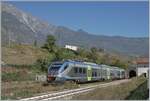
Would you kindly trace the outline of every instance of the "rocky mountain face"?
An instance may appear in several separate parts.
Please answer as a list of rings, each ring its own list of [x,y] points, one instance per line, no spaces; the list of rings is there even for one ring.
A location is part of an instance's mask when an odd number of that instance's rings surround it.
[[[32,41],[38,40],[38,43],[41,44],[42,44],[45,39],[45,35],[46,36],[51,33],[53,36],[56,29],[57,28],[53,25],[51,25],[36,18],[29,14],[22,11],[18,9],[12,5],[10,4],[2,3],[2,39],[3,37],[2,43],[4,43],[4,44],[8,42],[8,38],[12,42],[22,43],[31,44],[34,42]]]
[[[65,44],[76,45],[80,47],[84,47],[84,48],[88,49],[92,47],[103,48],[108,51],[111,52],[117,52],[126,55],[138,55],[147,56],[149,51],[149,39],[147,38],[132,38],[117,36],[111,36],[97,35],[93,35],[81,29],[77,30],[78,31],[72,30],[63,26],[58,26],[52,25],[48,23],[47,22],[32,16],[32,15],[21,10],[10,4],[6,3],[2,3],[2,29],[1,27],[2,32],[1,36],[2,41],[2,45],[6,45],[13,42],[15,43],[32,44],[36,41],[39,46],[44,44],[46,37],[46,36],[50,34],[55,36],[57,40],[57,44],[61,46],[64,46]]]

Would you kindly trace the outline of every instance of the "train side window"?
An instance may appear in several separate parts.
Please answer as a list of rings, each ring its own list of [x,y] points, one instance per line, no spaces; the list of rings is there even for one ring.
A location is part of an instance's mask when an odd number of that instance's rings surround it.
[[[120,72],[117,72],[118,77],[120,74]]]
[[[95,72],[95,77],[97,77],[97,72]]]
[[[84,67],[83,69],[83,73],[85,74],[86,73],[86,69]]]
[[[122,72],[122,75],[124,75],[124,72]]]
[[[76,73],[78,73],[78,68],[76,66],[74,69],[75,74]]]
[[[79,73],[82,73],[82,68],[79,68]]]
[[[94,77],[94,72],[92,72],[92,77]]]
[[[82,68],[82,73],[85,74],[85,68]]]

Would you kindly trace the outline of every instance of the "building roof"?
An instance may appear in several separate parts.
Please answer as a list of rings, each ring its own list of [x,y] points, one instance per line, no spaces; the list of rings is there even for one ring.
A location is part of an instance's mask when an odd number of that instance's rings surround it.
[[[149,64],[149,58],[139,58],[134,61],[132,62],[135,64]]]

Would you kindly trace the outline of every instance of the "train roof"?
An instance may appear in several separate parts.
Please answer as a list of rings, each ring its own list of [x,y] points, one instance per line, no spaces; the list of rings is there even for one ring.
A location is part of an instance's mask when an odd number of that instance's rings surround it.
[[[112,66],[107,65],[103,64],[100,65],[95,63],[82,61],[78,60],[65,60],[63,61],[56,61],[51,64],[54,64],[61,65],[67,62],[70,63],[81,65],[88,65],[93,67],[91,68],[98,68],[103,67],[113,69],[125,70],[123,69],[118,67]]]
[[[103,64],[100,65],[106,67],[110,68],[111,66]]]
[[[101,66],[95,63],[90,62],[86,62],[74,61],[70,61],[68,62],[73,63],[83,65],[89,65],[93,67],[99,67]]]
[[[119,67],[112,66],[112,68],[121,70],[125,70],[123,68],[119,68]]]
[[[88,65],[93,67],[91,68],[100,68],[101,66],[95,63],[82,61],[69,60],[65,60],[63,61],[57,61],[52,63],[52,64],[56,64],[61,65],[67,62],[70,63],[81,65]]]
[[[125,70],[123,68],[115,67],[116,66],[111,66],[103,64],[101,64],[102,68],[103,66],[107,68],[114,69]]]

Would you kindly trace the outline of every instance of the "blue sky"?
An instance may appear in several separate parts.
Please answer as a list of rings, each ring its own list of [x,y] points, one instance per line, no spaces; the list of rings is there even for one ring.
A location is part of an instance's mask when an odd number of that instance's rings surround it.
[[[100,1],[102,2],[10,2],[13,4],[18,8],[19,8],[35,16],[52,24],[59,26],[64,26],[74,30],[82,29],[90,33],[91,34],[101,35],[116,36],[139,37],[147,37],[149,32],[149,26],[148,20],[149,16],[148,11],[148,2],[104,2]]]

